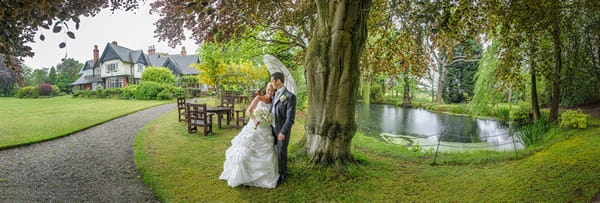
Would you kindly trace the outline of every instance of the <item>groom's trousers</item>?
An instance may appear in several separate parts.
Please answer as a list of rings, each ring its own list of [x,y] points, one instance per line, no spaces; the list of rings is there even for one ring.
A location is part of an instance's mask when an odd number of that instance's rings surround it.
[[[286,175],[288,174],[287,167],[287,150],[290,136],[288,135],[284,141],[280,141],[277,139],[277,135],[275,135],[275,141],[278,159],[278,163],[279,173],[281,175]]]

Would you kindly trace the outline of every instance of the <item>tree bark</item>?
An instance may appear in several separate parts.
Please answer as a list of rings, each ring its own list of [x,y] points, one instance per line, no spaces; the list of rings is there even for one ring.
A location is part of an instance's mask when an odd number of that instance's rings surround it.
[[[552,81],[553,83],[553,93],[551,103],[550,116],[549,121],[553,122],[558,120],[558,110],[560,102],[560,87],[561,79],[562,59],[561,54],[562,56],[562,46],[560,36],[560,19],[558,7],[558,2],[554,1],[555,6],[556,8],[555,12],[557,12],[554,17],[552,31],[551,31],[555,57],[555,62],[554,77]]]
[[[410,77],[408,76],[409,72],[407,68],[404,74],[404,82],[403,101],[402,106],[405,107],[410,107],[411,103],[410,84]]]
[[[316,28],[308,46],[305,61],[308,95],[308,108],[306,124],[306,141],[305,146],[311,163],[319,165],[333,165],[342,167],[348,163],[353,163],[354,159],[351,153],[351,141],[356,130],[355,115],[356,96],[359,84],[359,77],[360,73],[359,60],[367,35],[366,22],[371,2],[370,0],[316,0],[317,16]]]
[[[435,101],[436,103],[440,103],[443,95],[443,90],[444,84],[448,74],[448,68],[446,64],[445,63],[441,65],[442,69],[440,73],[440,77],[438,83],[436,95]]]
[[[539,103],[538,102],[537,88],[536,73],[537,75],[536,67],[537,69],[536,64],[534,60],[534,56],[536,53],[536,48],[537,44],[531,44],[536,42],[530,42],[530,52],[529,57],[531,69],[530,71],[531,79],[531,98],[532,112],[533,120],[535,121],[539,119],[540,115]]]

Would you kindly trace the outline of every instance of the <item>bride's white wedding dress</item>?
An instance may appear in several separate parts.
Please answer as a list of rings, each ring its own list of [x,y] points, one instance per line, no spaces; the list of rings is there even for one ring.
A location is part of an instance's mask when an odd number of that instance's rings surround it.
[[[279,176],[278,171],[277,158],[275,150],[274,139],[272,135],[271,123],[269,119],[270,114],[271,104],[267,104],[261,101],[259,101],[253,113],[258,123],[251,119],[243,128],[239,134],[233,138],[231,142],[232,146],[225,151],[226,159],[224,163],[224,169],[219,178],[223,180],[227,180],[228,186],[235,187],[239,185],[244,185],[268,188],[275,188]]]

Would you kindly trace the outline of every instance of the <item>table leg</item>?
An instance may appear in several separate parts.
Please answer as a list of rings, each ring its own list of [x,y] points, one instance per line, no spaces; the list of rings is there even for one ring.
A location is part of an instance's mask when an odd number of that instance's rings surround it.
[[[218,127],[221,128],[222,128],[221,122],[223,114],[222,116],[222,113],[218,113]]]

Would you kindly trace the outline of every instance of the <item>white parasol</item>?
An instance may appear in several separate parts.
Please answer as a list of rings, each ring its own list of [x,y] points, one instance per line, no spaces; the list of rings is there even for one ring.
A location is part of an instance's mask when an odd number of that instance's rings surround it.
[[[285,84],[286,89],[294,94],[296,94],[296,84],[294,79],[289,71],[281,61],[272,55],[267,54],[263,56],[263,60],[270,74],[272,74],[276,72],[282,72],[285,77],[284,86]]]

